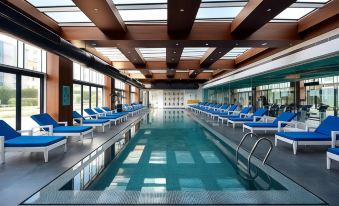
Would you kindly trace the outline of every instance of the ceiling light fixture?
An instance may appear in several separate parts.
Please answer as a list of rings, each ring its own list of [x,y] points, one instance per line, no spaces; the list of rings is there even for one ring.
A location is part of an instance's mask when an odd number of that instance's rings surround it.
[[[223,52],[220,51],[217,53],[221,54]]]
[[[179,42],[177,42],[176,45],[177,47],[179,44]]]
[[[264,46],[268,44],[269,43],[265,42],[260,45]]]
[[[184,9],[181,9],[178,11],[183,12],[184,12]]]
[[[96,43],[92,43],[92,46],[96,46]]]
[[[205,46],[208,46],[210,44],[206,43],[205,42]]]
[[[266,12],[269,12],[273,9],[270,8],[266,10],[268,11]]]
[[[213,61],[213,59],[209,59],[212,61]]]
[[[174,54],[176,54],[176,51],[173,51]]]
[[[240,45],[238,44],[240,43],[235,43],[236,46]]]

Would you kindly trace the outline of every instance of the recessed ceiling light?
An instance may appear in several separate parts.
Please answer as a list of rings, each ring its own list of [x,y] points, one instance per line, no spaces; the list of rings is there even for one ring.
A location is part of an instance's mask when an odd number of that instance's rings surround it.
[[[223,52],[220,51],[217,53],[221,54]]]
[[[184,9],[180,9],[180,12],[184,12]]]
[[[92,43],[92,46],[96,46],[96,43]]]
[[[98,13],[99,10],[96,8],[94,9],[94,13]]]
[[[270,8],[266,10],[268,11],[269,12],[273,9]]]
[[[174,54],[176,54],[176,51],[173,51]]]
[[[213,59],[209,59],[212,61],[213,61]]]
[[[172,62],[173,61],[176,59],[172,58]]]
[[[128,51],[128,55],[129,54],[132,52]]]
[[[240,43],[235,43],[236,46],[240,45],[238,44]]]
[[[177,47],[179,44],[179,42],[177,42],[176,45]]]
[[[136,59],[133,60],[136,61]]]
[[[265,42],[260,45],[264,46],[268,44],[269,43]]]
[[[290,46],[294,45],[292,44],[294,43],[289,43]]]
[[[208,46],[210,44],[206,43],[205,42],[205,46]]]

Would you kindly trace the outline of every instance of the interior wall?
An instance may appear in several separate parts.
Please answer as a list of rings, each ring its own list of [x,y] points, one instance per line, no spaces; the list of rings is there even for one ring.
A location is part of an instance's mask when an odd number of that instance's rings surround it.
[[[151,107],[152,108],[184,108],[188,106],[189,104],[193,104],[197,102],[202,101],[202,89],[200,88],[196,90],[148,90],[149,92],[149,99]]]

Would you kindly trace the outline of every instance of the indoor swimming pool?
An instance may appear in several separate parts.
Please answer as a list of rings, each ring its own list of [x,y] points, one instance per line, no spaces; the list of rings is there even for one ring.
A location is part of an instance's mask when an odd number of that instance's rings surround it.
[[[253,158],[253,167],[258,166],[258,177],[250,181],[238,168],[234,162],[235,148],[208,130],[200,124],[186,110],[167,109],[169,110],[153,110],[147,114],[139,121],[135,122],[117,135],[98,148],[81,161],[29,198],[22,204],[26,205],[51,204],[55,205],[62,204],[78,204],[82,205],[99,204],[209,204],[213,205],[220,204],[324,204],[321,200],[314,195],[269,166],[260,166],[260,159]]]

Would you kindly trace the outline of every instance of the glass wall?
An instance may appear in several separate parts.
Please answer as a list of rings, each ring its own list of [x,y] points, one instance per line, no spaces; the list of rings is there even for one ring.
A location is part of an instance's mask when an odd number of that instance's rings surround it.
[[[115,92],[117,96],[117,104],[125,104],[126,102],[126,98],[125,83],[117,79],[116,78],[114,83],[115,85]]]
[[[46,66],[46,51],[40,49],[36,47],[18,40],[8,35],[0,34],[0,115],[0,119],[3,119],[15,129],[30,129],[37,125],[30,117],[31,115],[40,113],[44,111],[44,99],[43,94]]]
[[[103,103],[103,99],[104,75],[96,71],[73,62],[73,78],[74,82],[73,87],[73,109],[84,115],[84,109],[88,108],[92,108],[104,106]]]

